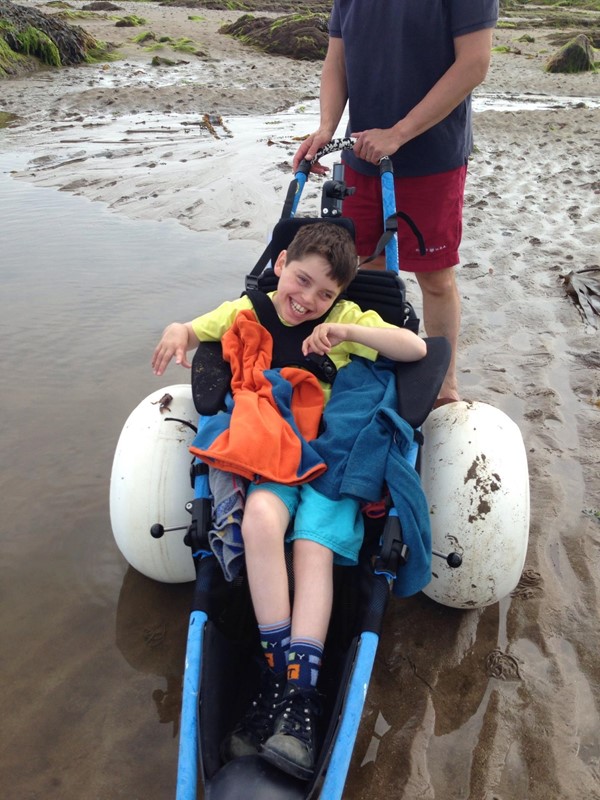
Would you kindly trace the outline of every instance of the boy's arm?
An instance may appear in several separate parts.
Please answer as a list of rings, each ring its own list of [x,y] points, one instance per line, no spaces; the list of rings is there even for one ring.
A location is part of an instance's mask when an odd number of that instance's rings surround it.
[[[396,327],[377,328],[354,324],[334,323],[325,322],[317,326],[313,331],[310,336],[305,339],[302,346],[303,354],[307,355],[312,352],[321,355],[328,353],[332,347],[345,341],[351,341],[376,350],[380,355],[398,361],[415,361],[423,358],[426,354],[427,349],[425,341],[410,330]]]
[[[188,351],[198,346],[199,340],[193,330],[191,322],[186,323],[173,323],[166,327],[159,342],[154,351],[151,364],[155,375],[161,376],[171,360],[174,356],[176,363],[187,368],[192,368],[186,357]]]

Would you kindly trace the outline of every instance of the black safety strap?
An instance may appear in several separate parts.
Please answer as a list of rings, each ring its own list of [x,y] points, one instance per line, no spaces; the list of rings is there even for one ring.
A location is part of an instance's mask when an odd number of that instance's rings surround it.
[[[320,318],[301,323],[294,326],[285,325],[280,319],[270,297],[262,291],[258,289],[246,291],[250,299],[261,325],[269,331],[273,340],[272,366],[277,369],[286,366],[299,367],[308,370],[320,380],[329,384],[333,383],[337,373],[337,369],[331,358],[326,355],[311,354],[307,356],[303,356],[301,347],[304,340],[311,334],[315,327],[325,321],[331,309],[327,310]]]
[[[387,244],[398,231],[398,218],[405,221],[415,236],[418,242],[420,255],[425,256],[426,250],[424,239],[420,231],[410,216],[403,211],[398,211],[386,218],[384,226],[384,232],[380,238],[373,253],[360,262],[359,268],[371,262],[380,255],[384,251]]]
[[[254,289],[258,288],[258,277],[269,264],[271,262],[273,249],[272,244],[272,240],[270,240],[257,262],[249,274],[245,277],[245,285],[246,289]],[[295,196],[298,190],[298,181],[295,177],[289,184],[279,222],[290,219],[292,219],[291,214]]]
[[[259,283],[259,278],[261,274],[271,261],[271,251],[272,253],[271,241],[268,244],[250,273],[247,274],[245,278],[245,287],[247,291],[258,289]]]

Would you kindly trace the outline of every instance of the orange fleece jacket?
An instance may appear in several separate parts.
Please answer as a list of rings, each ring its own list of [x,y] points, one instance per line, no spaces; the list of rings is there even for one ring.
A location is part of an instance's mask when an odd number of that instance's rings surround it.
[[[317,436],[324,405],[324,395],[317,379],[309,371],[287,366],[279,370],[271,369],[272,349],[272,336],[256,319],[252,310],[239,311],[232,327],[224,335],[222,341],[224,358],[231,364],[233,405],[231,414],[219,414],[209,419],[208,424],[202,427],[190,451],[211,466],[257,481],[271,481],[291,485],[307,482],[326,470],[326,466],[308,443]]]

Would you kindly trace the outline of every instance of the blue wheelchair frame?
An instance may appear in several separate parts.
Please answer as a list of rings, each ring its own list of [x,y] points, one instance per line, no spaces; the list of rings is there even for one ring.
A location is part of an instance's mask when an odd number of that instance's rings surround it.
[[[324,800],[335,800],[342,797],[379,642],[379,628],[389,593],[395,579],[398,566],[403,557],[401,532],[397,514],[392,507],[385,523],[383,539],[387,536],[391,551],[384,563],[379,560],[374,571],[374,580],[381,584],[376,587],[379,621],[360,633],[339,711],[337,727],[328,751],[319,763],[320,772],[313,783],[306,787],[306,793],[295,784],[286,792],[268,796],[284,798],[320,797]],[[199,732],[200,725],[202,658],[204,639],[209,611],[195,609],[190,615],[184,673],[176,800],[197,800],[200,776],[203,771]],[[384,159],[380,169],[383,197],[383,215],[386,231],[385,249],[386,269],[399,274],[396,207],[393,174],[390,159]],[[210,493],[207,474],[199,470],[194,479],[194,503],[196,510],[192,516],[195,524],[202,525],[210,511]],[[210,592],[213,555],[202,543],[194,550],[194,542],[190,540],[197,571],[197,592]],[[291,184],[282,218],[294,217],[312,164],[304,161]],[[334,143],[320,152],[315,160],[332,151],[352,147],[352,139]],[[204,781],[205,797],[236,797],[235,793],[213,792],[209,781]],[[413,442],[407,460],[416,468],[419,447],[418,442]],[[449,348],[444,348],[443,360],[449,356]]]

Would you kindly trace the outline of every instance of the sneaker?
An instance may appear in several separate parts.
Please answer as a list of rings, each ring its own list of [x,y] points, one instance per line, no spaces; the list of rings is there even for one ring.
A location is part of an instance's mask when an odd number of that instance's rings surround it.
[[[273,733],[275,720],[281,704],[286,682],[286,673],[275,674],[270,669],[264,669],[261,676],[261,684],[259,692],[240,721],[226,737],[221,745],[220,752],[223,762],[227,762],[236,758],[249,755],[256,755],[260,747]]]
[[[316,750],[316,720],[321,713],[321,706],[317,690],[301,688],[288,682],[275,724],[273,734],[265,743],[260,752],[263,758],[283,771],[302,780],[309,780],[314,773]]]

